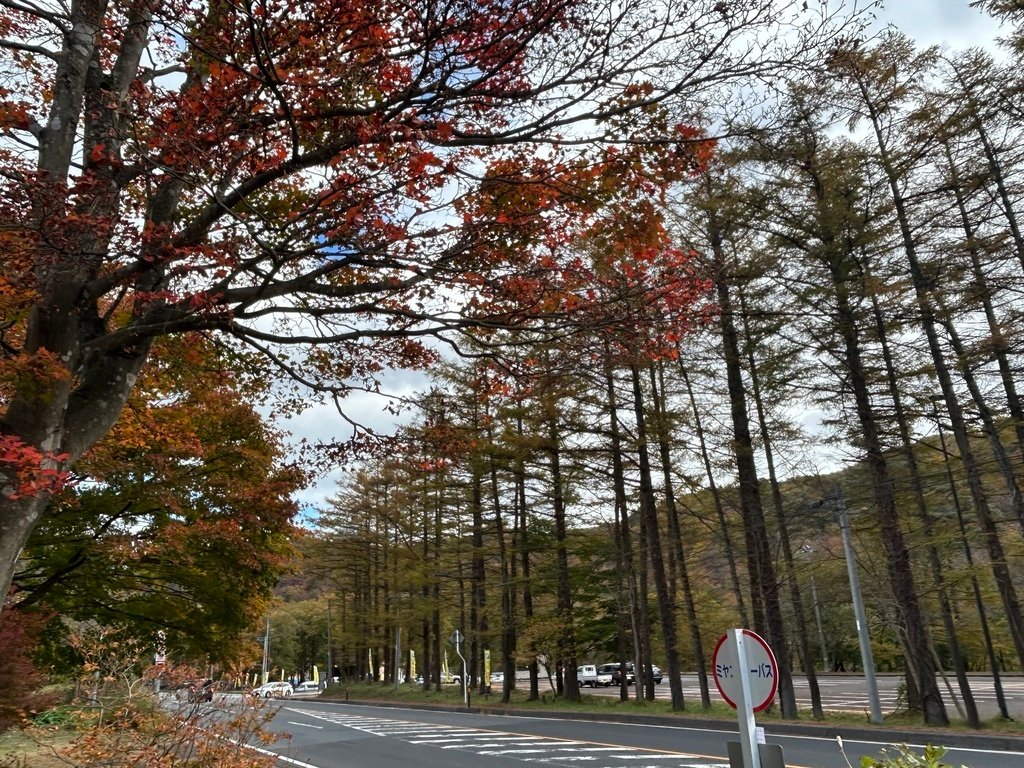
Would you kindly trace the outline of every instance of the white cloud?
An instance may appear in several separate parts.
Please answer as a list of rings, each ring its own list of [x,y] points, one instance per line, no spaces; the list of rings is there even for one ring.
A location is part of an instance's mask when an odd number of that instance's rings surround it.
[[[429,379],[425,373],[395,370],[384,377],[381,394],[354,391],[342,403],[346,416],[340,415],[332,403],[315,403],[297,415],[286,418],[274,418],[274,425],[288,433],[288,442],[296,446],[304,440],[311,444],[346,440],[353,435],[353,426],[350,420],[379,434],[390,434],[411,415],[409,410],[396,415],[393,411],[401,398],[408,398],[428,387]],[[294,497],[304,512],[321,508],[329,497],[336,494],[339,485],[344,479],[345,467],[335,466],[323,469],[317,473],[312,484]]]
[[[989,47],[1000,33],[999,24],[994,18],[975,8],[969,7],[969,0],[888,0],[878,14],[880,26],[889,22],[923,45],[945,45],[954,50],[975,46]]]

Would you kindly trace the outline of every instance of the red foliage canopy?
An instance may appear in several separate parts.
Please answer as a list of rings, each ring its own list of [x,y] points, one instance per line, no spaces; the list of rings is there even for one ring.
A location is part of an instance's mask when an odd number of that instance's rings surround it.
[[[0,586],[40,512],[42,474],[27,481],[19,475],[29,448],[59,473],[106,433],[117,419],[157,336],[216,331],[259,371],[269,365],[311,389],[339,398],[353,388],[377,388],[379,373],[392,366],[427,366],[437,354],[424,340],[478,327],[533,324],[548,277],[567,271],[560,248],[595,225],[614,202],[653,200],[707,151],[694,131],[669,115],[692,113],[686,99],[705,87],[777,66],[792,54],[753,43],[756,35],[785,44],[776,32],[801,4],[748,0],[656,4],[602,0],[455,0],[423,4],[322,0],[193,3],[182,0],[83,0],[70,4],[8,3],[0,14],[0,165],[0,233],[5,255],[0,271],[0,380],[6,405],[0,417],[6,459],[0,513]],[[797,54],[816,39],[795,38]]]

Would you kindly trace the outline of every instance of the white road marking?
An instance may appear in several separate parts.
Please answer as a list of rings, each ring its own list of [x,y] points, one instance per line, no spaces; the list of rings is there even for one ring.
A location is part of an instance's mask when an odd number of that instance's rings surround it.
[[[536,763],[565,762],[598,764],[603,768],[667,768],[674,763],[675,768],[729,768],[727,763],[708,763],[705,756],[669,752],[665,753],[636,750],[626,747],[494,731],[490,729],[466,728],[445,725],[429,726],[419,723],[336,713],[293,710],[306,716],[323,720],[378,736],[398,738],[413,744],[433,746],[440,749],[473,751],[482,756],[503,756]]]

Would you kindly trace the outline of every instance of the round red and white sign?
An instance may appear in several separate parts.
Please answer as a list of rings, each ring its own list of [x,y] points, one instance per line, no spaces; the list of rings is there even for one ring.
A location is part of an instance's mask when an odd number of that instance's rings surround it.
[[[742,629],[746,659],[746,674],[749,684],[751,708],[753,712],[758,712],[768,707],[774,699],[778,686],[778,667],[773,653],[766,641],[751,630]],[[715,683],[720,693],[727,703],[735,709],[742,696],[742,688],[741,671],[739,667],[737,645],[729,632],[720,638],[715,648],[712,661]]]

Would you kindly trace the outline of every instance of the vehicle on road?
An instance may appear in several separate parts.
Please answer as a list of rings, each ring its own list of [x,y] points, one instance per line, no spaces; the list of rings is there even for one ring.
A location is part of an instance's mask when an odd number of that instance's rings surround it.
[[[291,698],[293,691],[292,685],[286,681],[279,681],[275,682],[268,682],[251,691],[251,695],[256,698],[263,698],[267,699],[274,698]]]
[[[293,694],[310,694],[314,693],[318,694],[321,692],[322,688],[319,683],[311,681],[303,681],[293,688]]]
[[[614,663],[610,663],[602,665],[598,668],[599,673],[606,673],[611,675],[612,681],[611,685],[621,685],[623,671],[624,669],[627,686],[635,684],[635,672],[633,662],[625,662],[624,664]]]
[[[580,687],[587,686],[595,688],[599,686],[607,687],[612,685],[612,676],[610,672],[599,672],[599,668],[595,665],[582,665],[577,668],[577,682]]]
[[[610,663],[602,665],[598,668],[598,672],[605,672],[611,675],[612,679],[612,685],[621,685],[622,670],[625,669],[626,681],[626,685],[633,685],[636,681],[636,674],[633,662],[626,662],[622,664],[616,663]],[[663,677],[663,672],[657,665],[651,665],[654,684],[661,684]]]
[[[180,701],[186,701],[190,703],[204,703],[212,701],[215,684],[210,678],[203,681],[190,681],[180,684],[175,691],[175,697]]]

